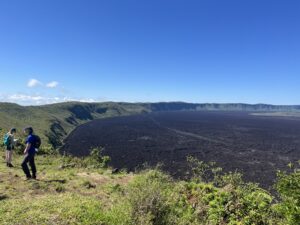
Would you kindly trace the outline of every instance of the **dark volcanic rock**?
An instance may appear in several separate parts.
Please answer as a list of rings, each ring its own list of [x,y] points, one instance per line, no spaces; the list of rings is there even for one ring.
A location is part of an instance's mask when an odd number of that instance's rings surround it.
[[[294,162],[300,159],[300,119],[285,117],[264,117],[252,116],[245,112],[194,112],[169,112],[153,113],[134,116],[112,118],[92,121],[79,127],[70,134],[61,150],[79,156],[89,155],[90,148],[100,146],[105,148],[104,154],[109,155],[112,160],[112,166],[116,168],[126,168],[131,171],[145,164],[152,166],[163,162],[163,168],[176,177],[184,177],[187,170],[186,156],[191,155],[203,161],[214,161],[226,171],[241,171],[247,181],[253,181],[261,184],[265,187],[272,186],[278,169],[285,170],[289,162]]]

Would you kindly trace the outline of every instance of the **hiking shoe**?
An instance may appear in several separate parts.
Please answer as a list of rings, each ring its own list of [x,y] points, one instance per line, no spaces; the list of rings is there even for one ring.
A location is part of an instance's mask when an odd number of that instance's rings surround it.
[[[25,181],[30,181],[32,178],[33,177],[26,177]]]
[[[7,166],[11,168],[14,167],[11,163],[10,164],[9,162]]]

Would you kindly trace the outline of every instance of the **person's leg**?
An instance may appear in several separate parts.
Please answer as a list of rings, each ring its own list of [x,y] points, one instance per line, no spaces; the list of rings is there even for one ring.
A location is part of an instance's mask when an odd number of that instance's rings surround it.
[[[11,151],[8,151],[7,160],[8,163],[11,163]]]
[[[6,152],[6,163],[8,167],[12,167],[11,161],[12,159],[12,149],[11,149],[7,147]]]
[[[29,159],[29,163],[32,171],[32,178],[34,178],[35,180],[36,176],[36,171],[35,160],[35,156],[33,155],[31,155]]]
[[[27,164],[29,161],[29,155],[27,154],[24,159],[21,165],[24,172],[27,178],[31,178],[31,175],[28,167]]]
[[[10,151],[6,150],[5,160],[8,167],[8,164],[9,152]]]
[[[13,150],[12,150],[8,152],[8,163],[10,167],[13,167],[12,162],[12,158]]]

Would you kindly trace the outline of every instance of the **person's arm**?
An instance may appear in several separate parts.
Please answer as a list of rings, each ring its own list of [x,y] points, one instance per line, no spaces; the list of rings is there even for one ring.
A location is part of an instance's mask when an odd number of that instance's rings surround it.
[[[27,154],[29,150],[31,147],[31,143],[27,143],[26,146],[25,151],[24,149],[24,154]]]
[[[14,145],[14,140],[13,135],[10,134],[9,137],[9,141],[11,149]]]
[[[12,137],[12,142],[11,142],[13,147],[15,147],[17,145],[18,139],[14,139],[16,138],[13,136]]]

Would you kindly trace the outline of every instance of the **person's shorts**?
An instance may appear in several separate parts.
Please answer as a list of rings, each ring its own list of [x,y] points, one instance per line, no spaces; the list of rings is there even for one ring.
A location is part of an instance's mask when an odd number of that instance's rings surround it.
[[[6,149],[7,151],[11,151],[15,149],[14,148],[13,146],[7,146]]]

